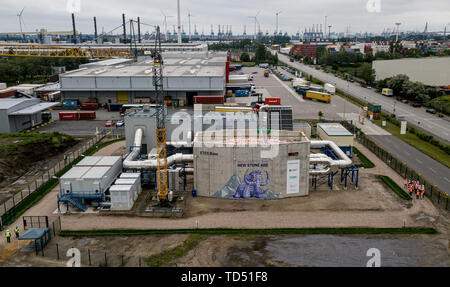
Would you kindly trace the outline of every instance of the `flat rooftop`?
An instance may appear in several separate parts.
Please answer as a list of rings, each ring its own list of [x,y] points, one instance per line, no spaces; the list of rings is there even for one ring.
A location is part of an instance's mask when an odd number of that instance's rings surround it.
[[[344,128],[341,124],[337,123],[318,123],[317,125],[329,136],[353,136],[352,132],[351,134],[345,127]]]

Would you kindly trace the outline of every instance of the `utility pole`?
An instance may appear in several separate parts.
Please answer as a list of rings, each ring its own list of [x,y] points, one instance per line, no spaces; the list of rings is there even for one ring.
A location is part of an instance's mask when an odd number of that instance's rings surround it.
[[[177,11],[178,15],[177,13],[178,27],[178,35],[177,33],[178,39],[178,44],[181,44],[182,42],[181,27],[181,23],[180,6],[180,0],[177,0]]]
[[[401,24],[402,23],[398,22],[394,24],[397,26],[396,37],[396,42],[398,42],[399,31],[399,27]]]
[[[140,17],[137,17],[138,33],[138,42],[141,43],[141,37],[140,22]]]
[[[94,23],[94,33],[95,37],[94,35],[95,39],[94,37],[96,43],[98,43],[98,39],[96,38],[98,38],[97,27],[96,17],[95,16],[93,17]]]
[[[73,33],[73,39],[75,45],[77,42],[76,30],[75,19],[74,13],[73,12],[71,16],[72,16]]]
[[[123,26],[123,38],[125,44],[127,40],[126,30],[125,19],[125,14],[122,14]]]
[[[326,35],[327,21],[327,16],[325,16],[325,20],[324,31],[325,32],[324,34],[325,38],[324,36],[325,40],[327,38]]]

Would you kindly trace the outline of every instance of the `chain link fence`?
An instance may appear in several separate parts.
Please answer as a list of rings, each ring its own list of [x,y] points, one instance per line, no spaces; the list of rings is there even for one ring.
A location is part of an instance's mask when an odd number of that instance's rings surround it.
[[[112,129],[110,130],[103,130],[96,135],[91,139],[82,145],[80,149],[64,155],[64,159],[58,162],[54,167],[47,170],[46,172],[42,173],[40,177],[35,179],[33,182],[29,183],[27,187],[19,192],[15,193],[12,197],[0,205],[0,229],[4,226],[8,225],[15,221],[18,208],[23,202],[32,196],[38,191],[47,188],[52,184],[51,179],[57,179],[59,173],[69,166],[79,157],[85,152],[101,141],[106,135],[110,135],[119,137],[123,135],[124,131]]]
[[[347,121],[340,122],[348,129],[356,131],[356,137],[357,141],[366,147],[379,158],[387,164],[401,176],[412,180],[417,180],[425,185],[425,196],[429,197],[430,199],[435,205],[448,211],[450,209],[449,198],[448,193],[442,191],[438,187],[427,180],[420,174],[413,169],[409,167],[406,163],[400,160],[396,157],[387,151],[371,139],[355,126],[351,123]]]

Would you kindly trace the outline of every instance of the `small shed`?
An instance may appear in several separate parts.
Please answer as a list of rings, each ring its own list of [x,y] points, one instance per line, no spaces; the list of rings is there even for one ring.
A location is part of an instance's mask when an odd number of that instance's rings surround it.
[[[18,240],[34,240],[34,245],[36,253],[40,250],[41,250],[50,242],[51,238],[51,233],[49,228],[32,228],[28,230],[21,236],[20,236]]]
[[[350,132],[343,126],[339,123],[317,123],[317,133],[322,140],[328,140],[332,141],[342,149],[348,156],[352,157],[353,138],[354,138],[353,134]]]

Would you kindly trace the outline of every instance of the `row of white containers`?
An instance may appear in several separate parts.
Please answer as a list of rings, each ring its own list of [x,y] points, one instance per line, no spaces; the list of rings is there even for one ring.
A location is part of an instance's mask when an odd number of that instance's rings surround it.
[[[130,210],[142,190],[141,186],[141,182],[140,173],[122,173],[120,176],[110,188],[111,210]]]

